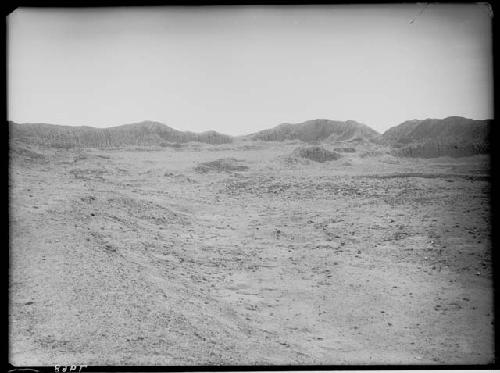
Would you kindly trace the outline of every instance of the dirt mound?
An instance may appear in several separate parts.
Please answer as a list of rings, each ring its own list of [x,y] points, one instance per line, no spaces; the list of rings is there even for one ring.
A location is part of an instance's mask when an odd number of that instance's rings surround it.
[[[334,148],[334,151],[342,153],[343,152],[348,153],[352,153],[356,152],[356,149],[351,147],[344,147],[340,148]]]
[[[111,215],[112,213],[114,217],[121,221],[130,221],[131,216],[135,217],[142,222],[146,222],[158,225],[173,224],[179,224],[186,225],[190,224],[189,218],[186,214],[173,210],[170,208],[151,201],[136,198],[132,198],[127,196],[117,195],[117,196],[105,199],[102,209],[98,212]]]
[[[106,175],[110,172],[102,168],[74,168],[68,171],[75,179],[90,180],[97,180],[104,181],[104,179],[103,175]]]
[[[348,141],[357,139],[370,142],[380,137],[380,134],[366,125],[350,120],[344,122],[324,119],[317,119],[299,123],[291,124],[287,122],[276,127],[258,132],[252,135],[253,140],[272,141],[300,140],[306,142],[321,141],[328,140],[329,142],[336,141]]]
[[[244,171],[248,170],[248,166],[240,164],[242,161],[238,160],[234,158],[224,158],[222,159],[218,159],[214,161],[202,163],[195,167],[195,171],[199,173],[216,172],[225,172],[240,171]]]
[[[27,148],[20,147],[16,147],[11,149],[11,155],[14,156],[20,156],[29,158],[34,159],[44,159],[44,155],[40,153],[31,150]]]
[[[432,158],[444,156],[459,157],[469,156],[479,154],[486,154],[490,152],[490,145],[489,134],[492,124],[492,120],[474,120],[456,116],[443,119],[437,119],[415,120],[407,121],[386,131],[383,135],[384,142],[391,145],[395,148],[393,154],[397,156],[424,158]]]
[[[111,157],[107,155],[99,154],[92,154],[84,152],[80,152],[73,156],[73,160],[72,163],[76,163],[84,161],[94,161],[102,159],[107,160],[111,159]]]
[[[10,132],[13,139],[21,140],[25,143],[64,149],[79,148],[112,148],[128,146],[151,146],[180,148],[177,144],[183,144],[192,141],[216,145],[234,142],[232,137],[213,131],[198,133],[177,130],[162,123],[150,121],[144,121],[139,123],[132,123],[114,127],[100,128],[85,126],[74,127],[41,123],[30,123],[22,124],[10,122]]]
[[[160,145],[163,148],[167,148],[180,149],[184,146],[182,144],[178,143],[165,142],[161,142]]]
[[[340,159],[342,156],[338,153],[329,151],[320,146],[314,146],[310,147],[301,147],[294,150],[291,157],[298,157],[303,158],[317,162],[321,163]]]
[[[437,141],[441,143],[451,144],[464,142],[468,143],[477,142],[483,143],[488,142],[489,130],[492,124],[492,120],[474,120],[457,116],[453,116],[442,119],[410,120],[389,129],[383,135],[384,140],[392,144],[399,144],[403,145],[431,141]]]
[[[388,153],[385,152],[380,150],[369,150],[365,151],[360,154],[360,158],[366,158],[379,157],[384,155]]]
[[[15,160],[27,163],[42,163],[47,162],[47,157],[43,154],[32,150],[28,148],[17,146],[12,146],[10,149],[9,156],[11,160],[15,161]]]
[[[433,158],[445,156],[455,157],[453,158],[471,156],[479,154],[488,154],[490,151],[490,146],[486,143],[467,143],[445,144],[435,141],[429,141],[429,142],[418,144],[412,144],[398,148],[393,151],[393,155],[404,157],[427,158]]]

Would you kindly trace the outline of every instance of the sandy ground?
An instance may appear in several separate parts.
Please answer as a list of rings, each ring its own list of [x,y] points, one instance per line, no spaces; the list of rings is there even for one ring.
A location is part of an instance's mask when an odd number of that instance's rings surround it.
[[[360,157],[359,153],[345,154],[341,160],[323,163],[286,161],[296,145],[249,144],[191,149],[164,149],[160,151],[91,150],[79,151],[34,149],[43,155],[14,151],[11,162],[10,335],[10,362],[16,366],[79,364],[95,365],[316,364],[478,364],[493,362],[493,294],[490,246],[488,160],[485,156],[455,159],[397,159],[384,154]],[[235,172],[195,172],[200,163],[228,157],[240,160],[249,170]]]

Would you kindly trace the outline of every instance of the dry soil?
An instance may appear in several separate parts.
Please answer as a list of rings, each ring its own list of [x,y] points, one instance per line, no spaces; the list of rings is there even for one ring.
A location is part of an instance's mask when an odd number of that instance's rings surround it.
[[[30,148],[13,143],[11,162],[10,333],[10,362],[15,365],[85,364],[89,365],[326,364],[479,364],[493,361],[493,295],[490,238],[488,157],[417,159],[395,158],[381,151],[346,153],[337,161],[318,163],[311,161],[290,162],[295,144],[258,143],[253,144],[134,150],[74,150]],[[202,167],[215,160],[224,167]],[[231,160],[238,166],[226,167]]]

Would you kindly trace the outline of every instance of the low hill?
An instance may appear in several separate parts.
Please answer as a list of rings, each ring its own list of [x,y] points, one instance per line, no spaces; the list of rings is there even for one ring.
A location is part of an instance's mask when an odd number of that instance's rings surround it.
[[[253,140],[270,141],[300,140],[306,142],[317,142],[325,141],[329,142],[342,141],[374,141],[381,137],[379,133],[364,124],[349,120],[344,122],[324,119],[316,119],[301,123],[291,124],[287,123],[279,125],[273,128],[261,131],[250,136]]]
[[[174,143],[186,143],[192,141],[196,141],[214,145],[229,143],[233,141],[232,137],[212,131],[198,133],[179,131],[159,122],[145,121],[144,122],[121,125],[116,127],[98,128],[83,126],[77,127],[38,123],[21,124],[10,122],[10,129],[11,139],[33,144],[56,147],[68,148],[73,147],[91,147],[102,148],[126,146],[163,146]]]
[[[343,158],[340,154],[336,152],[329,151],[320,146],[312,146],[308,147],[300,147],[294,150],[291,157],[298,157],[310,160],[317,162],[322,163]]]
[[[383,134],[382,138],[385,143],[398,149],[394,152],[398,155],[414,157],[425,157],[452,156],[457,157],[488,153],[490,149],[489,145],[489,131],[491,124],[491,120],[474,120],[456,116],[440,119],[413,120],[404,122],[399,125],[389,129]]]

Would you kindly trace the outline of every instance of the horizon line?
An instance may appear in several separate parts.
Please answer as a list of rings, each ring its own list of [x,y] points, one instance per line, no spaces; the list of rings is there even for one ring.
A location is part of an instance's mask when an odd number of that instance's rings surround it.
[[[378,133],[381,134],[404,123],[412,121],[439,120],[443,120],[454,117],[477,121],[493,121],[495,118],[479,119],[470,118],[458,115],[450,115],[442,118],[409,119],[387,128],[384,132],[380,132],[369,125],[368,124],[351,119],[345,120],[339,120],[324,118],[315,118],[300,122],[283,122],[268,128],[259,130],[255,132],[238,135],[231,135],[211,129],[199,132],[195,132],[190,130],[181,130],[163,122],[156,120],[147,119],[135,122],[130,122],[102,127],[98,127],[87,125],[74,125],[40,122],[18,122],[11,120],[6,120],[9,123],[24,125],[48,125],[64,127],[70,127],[79,128],[83,127],[95,129],[108,129],[122,127],[122,126],[138,124],[149,123],[159,124],[181,132],[189,132],[195,134],[201,134],[209,132],[215,132],[221,135],[237,138],[246,136],[263,131],[275,128],[282,125],[293,125],[306,123],[306,122],[322,120],[340,122],[355,122],[366,126]]]

